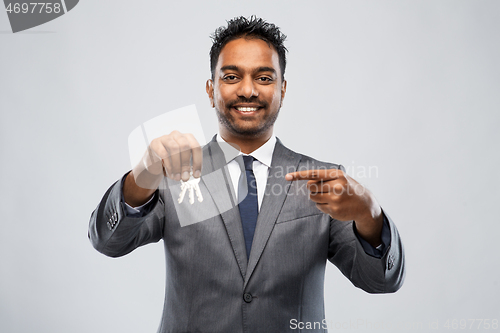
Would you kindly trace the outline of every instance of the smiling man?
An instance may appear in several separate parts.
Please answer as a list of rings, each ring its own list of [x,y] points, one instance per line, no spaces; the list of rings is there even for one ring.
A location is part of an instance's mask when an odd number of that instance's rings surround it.
[[[219,120],[219,132],[207,146],[200,147],[193,135],[175,131],[153,140],[141,163],[110,188],[90,218],[89,238],[96,249],[109,256],[122,256],[147,243],[164,240],[167,279],[164,311],[159,332],[293,332],[300,328],[310,333],[327,331],[324,307],[324,275],[326,262],[331,261],[357,287],[371,293],[395,292],[402,285],[404,277],[404,253],[397,229],[370,192],[346,174],[340,165],[322,162],[287,149],[273,133],[273,128],[286,93],[284,36],[276,26],[257,18],[238,17],[228,22],[228,26],[216,29],[210,54],[212,77],[207,81],[206,92]],[[206,204],[212,204],[217,213],[201,222],[182,227],[179,219],[177,199],[171,190],[177,182],[190,180],[190,171],[205,200],[203,205],[184,206],[188,209],[206,210]],[[238,156],[228,157],[221,148],[225,143],[242,150]]]
[[[251,152],[258,148],[270,139],[273,133],[273,125],[277,118],[286,90],[286,83],[280,69],[279,62],[279,57],[275,49],[264,40],[247,36],[230,41],[225,46],[218,59],[217,64],[212,76],[212,80],[208,80],[206,89],[212,105],[215,109],[220,123],[220,134],[226,141],[238,144],[244,151]]]

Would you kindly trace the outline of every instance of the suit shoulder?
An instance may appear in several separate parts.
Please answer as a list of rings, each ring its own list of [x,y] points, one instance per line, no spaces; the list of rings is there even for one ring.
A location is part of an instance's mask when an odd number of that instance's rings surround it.
[[[329,162],[321,161],[307,155],[300,153],[294,151],[286,147],[279,141],[278,141],[289,154],[299,155],[300,159],[299,166],[299,170],[320,169],[339,169],[345,172],[345,168],[340,164]]]
[[[333,163],[331,162],[321,161],[304,154],[300,154],[301,156],[301,165],[303,164],[307,164],[315,166],[322,168],[333,169],[342,169],[343,171],[344,167],[340,164]]]

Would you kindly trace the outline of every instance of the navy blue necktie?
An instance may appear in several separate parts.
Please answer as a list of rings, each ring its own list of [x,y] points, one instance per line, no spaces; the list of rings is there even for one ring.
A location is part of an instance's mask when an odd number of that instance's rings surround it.
[[[258,213],[258,201],[256,180],[253,171],[253,164],[254,158],[251,156],[243,156],[244,165],[245,169],[240,178],[238,193],[246,193],[244,186],[247,188],[247,194],[244,199],[240,198],[239,208],[242,224],[246,250],[247,258],[249,257],[257,221]],[[244,175],[246,176],[246,185],[244,181]]]

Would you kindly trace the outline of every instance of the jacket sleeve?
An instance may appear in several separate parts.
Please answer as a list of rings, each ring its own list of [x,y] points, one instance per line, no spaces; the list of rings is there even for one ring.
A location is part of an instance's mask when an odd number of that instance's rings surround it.
[[[360,242],[357,238],[354,231],[354,227],[352,222],[343,222],[331,219],[330,226],[330,238],[328,258],[331,262],[337,266],[340,270],[356,287],[360,288],[369,293],[389,293],[397,291],[403,285],[405,274],[405,266],[404,249],[399,234],[395,225],[388,215],[383,212],[388,223],[391,238],[390,242],[381,258],[377,258],[366,253]]]
[[[152,203],[153,209],[143,217],[135,217],[127,216],[124,208],[124,204],[122,200],[122,186],[124,175],[121,179],[112,185],[106,192],[98,206],[91,214],[89,226],[88,236],[95,249],[104,254],[111,257],[118,257],[129,253],[139,246],[158,241],[162,238],[165,214],[164,205],[164,201],[157,189]]]

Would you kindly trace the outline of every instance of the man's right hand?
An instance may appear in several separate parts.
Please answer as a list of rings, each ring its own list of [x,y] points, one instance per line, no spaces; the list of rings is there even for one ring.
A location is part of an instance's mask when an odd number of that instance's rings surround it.
[[[173,132],[153,140],[148,148],[148,150],[143,158],[143,164],[149,172],[157,175],[164,172],[167,177],[178,181],[182,180],[187,181],[190,177],[190,172],[192,169],[194,178],[199,178],[201,175],[202,161],[202,152],[199,143],[191,133],[184,134],[174,130]]]
[[[176,181],[182,180],[187,181],[190,177],[191,170],[195,178],[201,177],[202,161],[202,151],[198,142],[192,134],[188,133],[184,134],[177,131],[174,131],[169,134],[157,138],[152,141],[142,159],[127,177],[124,184],[123,191],[125,202],[134,208],[147,202],[156,190],[164,175]]]

